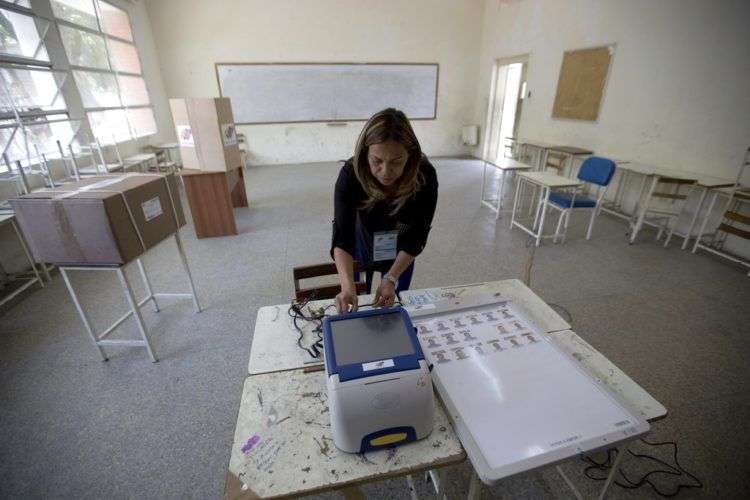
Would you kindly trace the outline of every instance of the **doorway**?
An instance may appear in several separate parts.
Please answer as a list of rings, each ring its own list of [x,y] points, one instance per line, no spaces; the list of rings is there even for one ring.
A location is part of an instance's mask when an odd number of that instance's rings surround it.
[[[515,141],[523,103],[526,96],[526,77],[528,62],[527,55],[515,58],[498,60],[493,67],[486,131],[484,153],[484,158],[488,161],[495,163],[503,157],[514,157]]]

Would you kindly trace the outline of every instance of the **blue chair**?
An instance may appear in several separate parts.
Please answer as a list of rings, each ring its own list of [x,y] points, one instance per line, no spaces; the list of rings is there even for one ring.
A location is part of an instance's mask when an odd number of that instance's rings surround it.
[[[582,163],[577,176],[579,180],[597,186],[598,192],[595,199],[584,196],[582,192],[577,190],[571,192],[559,191],[550,193],[549,197],[548,206],[560,211],[559,217],[553,240],[556,244],[559,236],[564,243],[570,214],[573,209],[592,209],[591,215],[586,236],[587,241],[591,237],[595,216],[599,213],[604,194],[614,174],[616,166],[612,160],[600,157],[593,156],[588,158]],[[564,219],[564,232],[560,232]]]

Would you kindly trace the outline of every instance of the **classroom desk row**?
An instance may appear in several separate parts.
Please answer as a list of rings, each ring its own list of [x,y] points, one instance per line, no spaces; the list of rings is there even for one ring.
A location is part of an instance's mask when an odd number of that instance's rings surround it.
[[[714,204],[705,209],[709,193],[723,189],[732,190],[737,189],[736,180],[616,159],[616,185],[613,196],[609,199],[604,198],[598,211],[604,211],[629,222],[629,243],[634,242],[644,225],[656,227],[658,241],[666,231],[665,247],[674,235],[683,238],[682,249],[686,249],[692,237],[698,242],[702,235]],[[546,206],[541,205],[554,189],[579,189],[584,184],[574,179],[573,158],[581,158],[593,154],[591,150],[574,146],[560,145],[536,140],[511,138],[525,163],[517,159],[503,158],[493,162],[483,160],[483,171],[480,203],[495,212],[495,218],[499,219],[505,197],[505,185],[508,174],[514,174],[518,180],[511,218],[511,227],[516,227],[530,234],[538,244],[541,239],[556,235],[542,235],[546,214]],[[533,211],[539,190],[537,209],[531,228],[518,220],[519,202],[524,186],[532,186],[529,214]],[[544,171],[546,167],[546,157],[551,151],[566,155],[568,163],[558,170],[561,175],[533,171]],[[488,182],[487,168],[493,168],[501,174],[494,198],[485,198],[485,190]],[[624,199],[635,185],[638,195],[633,211],[627,212],[624,207]],[[655,202],[657,198],[671,199],[672,205],[679,203],[676,210],[665,209]],[[656,191],[659,184],[672,189],[673,193]],[[688,197],[696,197],[693,209],[689,211]],[[680,225],[687,216],[685,231],[680,230]],[[679,191],[685,185],[688,189],[687,193],[681,195]],[[703,213],[702,229],[696,232],[701,217]],[[529,154],[530,149],[537,152],[535,156]],[[743,167],[749,164],[746,156]]]
[[[331,434],[322,359],[313,359],[297,345],[297,335],[287,314],[288,304],[262,307],[258,312],[248,367],[248,376],[244,385],[226,480],[225,497],[234,499],[296,496],[339,489],[349,498],[362,498],[357,486],[362,483],[405,476],[412,498],[416,498],[412,475],[421,471],[428,471],[440,498],[444,498],[440,468],[466,461],[466,453],[451,423],[451,417],[437,400],[433,433],[423,440],[393,449],[357,454],[343,453],[334,446]],[[554,343],[574,357],[584,369],[604,383],[645,420],[653,421],[665,417],[668,410],[604,356],[570,330],[571,326],[531,290],[518,280],[505,280],[464,286],[407,291],[401,294],[407,308],[461,295],[492,294],[513,300]],[[478,498],[479,482],[474,474],[468,488],[468,498]],[[310,325],[304,325],[304,343],[315,336]],[[332,300],[310,302],[313,308],[331,306]],[[370,302],[373,296],[362,296],[360,302]]]

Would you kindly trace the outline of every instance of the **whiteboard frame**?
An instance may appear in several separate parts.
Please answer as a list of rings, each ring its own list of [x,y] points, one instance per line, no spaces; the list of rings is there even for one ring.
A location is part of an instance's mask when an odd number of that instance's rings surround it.
[[[438,97],[440,74],[440,67],[439,63],[394,62],[217,62],[214,64],[218,89],[220,97],[228,97],[223,94],[221,83],[219,76],[219,66],[271,66],[306,65],[311,66],[315,65],[326,66],[357,66],[380,65],[403,66],[436,66],[435,100],[433,108],[433,116],[426,118],[409,118],[409,121],[424,121],[437,119]],[[314,120],[280,121],[260,122],[235,122],[236,125],[260,125],[277,124],[300,123],[329,123],[352,122],[365,122],[370,118],[352,118],[350,119]]]

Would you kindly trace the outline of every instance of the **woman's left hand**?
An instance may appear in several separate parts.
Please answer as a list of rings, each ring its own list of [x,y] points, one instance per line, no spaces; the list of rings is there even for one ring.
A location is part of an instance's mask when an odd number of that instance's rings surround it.
[[[376,291],[373,305],[376,307],[390,307],[394,305],[396,297],[395,287],[394,283],[386,279],[382,279]]]

